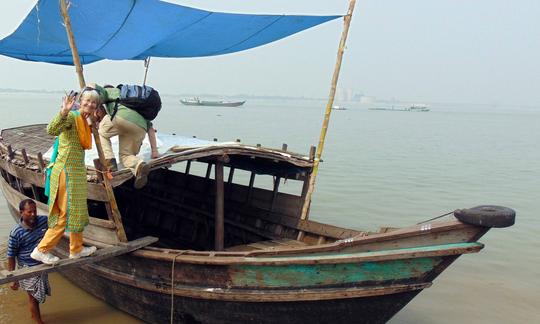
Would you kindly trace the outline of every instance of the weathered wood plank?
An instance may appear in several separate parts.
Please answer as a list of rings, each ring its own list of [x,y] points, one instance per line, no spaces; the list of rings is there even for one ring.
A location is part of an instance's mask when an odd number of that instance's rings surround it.
[[[94,217],[89,217],[89,221],[91,225],[93,225],[105,228],[114,229],[116,228],[114,222],[107,220]]]
[[[148,236],[136,240],[111,247],[98,250],[95,254],[89,257],[76,259],[66,259],[60,260],[60,262],[53,266],[44,264],[32,267],[25,268],[13,271],[8,273],[2,272],[2,277],[0,277],[0,284],[16,281],[38,275],[42,273],[47,273],[56,271],[70,267],[79,266],[104,260],[109,258],[128,253],[154,243],[158,241],[158,238]]]
[[[116,234],[116,227],[110,228],[97,226],[93,224],[89,224],[84,231],[84,236],[91,238],[96,241],[100,242],[104,244],[113,245],[117,244],[120,242]]]

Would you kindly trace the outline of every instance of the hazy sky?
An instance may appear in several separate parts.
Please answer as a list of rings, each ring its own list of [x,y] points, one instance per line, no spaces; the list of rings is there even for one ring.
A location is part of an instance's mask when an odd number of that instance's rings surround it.
[[[412,101],[540,105],[540,0],[365,0],[357,2],[344,59],[339,86],[379,98],[393,98]],[[148,83],[165,93],[198,93],[272,95],[327,97],[343,20],[336,20],[268,45],[239,53],[207,58],[189,59],[153,59],[150,67]],[[178,1],[172,2],[214,11],[280,14],[345,14],[348,6],[348,0],[246,0]],[[78,86],[74,68],[50,64],[27,62],[0,56],[0,88],[13,88],[59,90]],[[142,62],[104,61],[85,66],[85,80],[103,83],[141,83],[144,71]],[[32,0],[2,0],[0,4],[0,38],[5,37],[14,31],[36,1]]]

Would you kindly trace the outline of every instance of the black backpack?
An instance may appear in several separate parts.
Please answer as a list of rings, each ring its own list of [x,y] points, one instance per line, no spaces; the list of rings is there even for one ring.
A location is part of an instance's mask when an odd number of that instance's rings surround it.
[[[161,108],[162,104],[158,91],[149,86],[125,85],[120,84],[116,87],[120,90],[119,98],[108,102],[116,102],[111,116],[111,121],[117,113],[119,104],[123,105],[138,112],[141,116],[147,120],[152,120],[156,118]]]

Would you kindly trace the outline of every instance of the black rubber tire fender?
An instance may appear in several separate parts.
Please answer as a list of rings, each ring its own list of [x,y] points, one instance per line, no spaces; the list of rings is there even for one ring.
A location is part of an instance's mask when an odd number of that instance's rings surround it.
[[[491,227],[502,228],[512,226],[515,222],[515,218],[516,212],[512,209],[507,207],[492,205],[484,205],[466,209],[459,209],[454,211],[454,216],[459,220],[465,223],[486,227]]]

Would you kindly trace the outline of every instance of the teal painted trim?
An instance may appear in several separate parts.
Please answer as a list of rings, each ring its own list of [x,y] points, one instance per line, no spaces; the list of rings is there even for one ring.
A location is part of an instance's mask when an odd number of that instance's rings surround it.
[[[330,264],[296,265],[274,266],[241,265],[232,267],[230,272],[233,285],[242,287],[275,288],[301,287],[352,284],[360,284],[366,281],[387,281],[412,278],[417,278],[430,271],[444,259],[440,257],[426,257],[420,258],[374,262]]]

